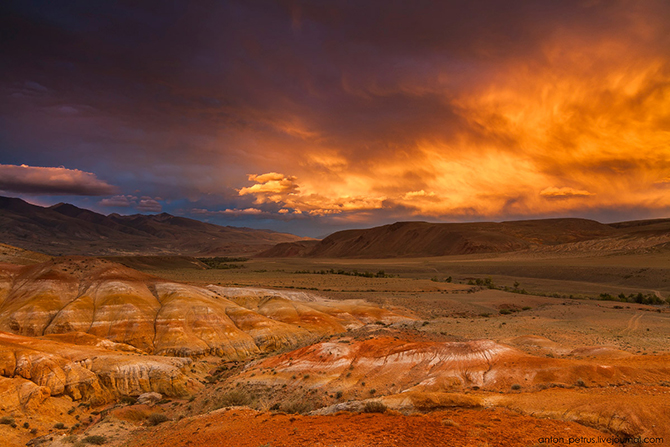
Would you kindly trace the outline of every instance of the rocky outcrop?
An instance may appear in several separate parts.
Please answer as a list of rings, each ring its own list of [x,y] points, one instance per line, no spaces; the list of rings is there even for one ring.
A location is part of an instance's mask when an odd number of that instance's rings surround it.
[[[190,359],[181,358],[140,355],[119,350],[115,350],[113,345],[106,348],[99,346],[105,343],[93,345],[78,345],[41,338],[27,337],[0,332],[0,376],[13,380],[22,379],[29,381],[38,388],[26,385],[18,393],[20,399],[31,401],[33,393],[40,391],[39,395],[55,396],[66,395],[75,400],[94,397],[100,401],[108,400],[121,395],[137,395],[147,392],[158,392],[172,396],[185,395],[199,386],[183,373],[191,363]]]
[[[410,319],[362,301],[331,301],[315,295],[259,289],[228,288],[219,286],[199,287],[167,281],[105,260],[78,258],[65,258],[27,267],[0,266],[0,330],[26,336],[50,336],[80,332],[113,342],[132,346],[147,353],[178,356],[216,355],[229,359],[242,359],[264,352],[292,346],[302,341],[316,337],[338,333],[376,321],[392,323]]]
[[[46,387],[40,386],[29,380],[20,377],[10,378],[0,376],[0,414],[10,414],[16,411],[22,412],[36,410],[50,395],[50,390]]]

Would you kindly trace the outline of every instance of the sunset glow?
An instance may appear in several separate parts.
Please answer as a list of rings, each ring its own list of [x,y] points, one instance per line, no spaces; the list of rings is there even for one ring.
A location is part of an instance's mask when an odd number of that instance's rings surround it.
[[[269,8],[258,2],[232,2],[196,6],[187,2],[139,8],[118,8],[82,5],[63,10],[9,2],[2,27],[13,31],[13,42],[5,42],[10,68],[2,81],[2,169],[61,167],[105,187],[93,194],[39,183],[34,187],[2,181],[3,195],[17,195],[43,202],[52,196],[79,195],[82,204],[108,212],[134,212],[142,200],[155,202],[151,209],[225,223],[276,228],[306,234],[318,234],[317,225],[339,228],[407,220],[459,221],[571,216],[610,220],[667,217],[670,211],[670,7],[667,2],[513,2],[504,8],[501,2],[479,2],[476,8],[454,2],[392,3],[380,8],[371,3],[276,2]],[[94,28],[113,15],[119,28]]]

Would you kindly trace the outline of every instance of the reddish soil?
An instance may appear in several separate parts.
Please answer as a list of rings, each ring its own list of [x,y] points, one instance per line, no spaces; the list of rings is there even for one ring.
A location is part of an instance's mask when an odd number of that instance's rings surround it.
[[[540,443],[541,438],[549,437],[562,438],[543,445],[560,446],[569,445],[569,438],[585,438],[597,440],[589,445],[610,445],[603,440],[611,436],[575,423],[541,419],[522,415],[503,409],[457,409],[421,415],[339,413],[331,416],[304,416],[279,413],[262,413],[247,409],[235,408],[215,412],[201,417],[185,419],[175,423],[166,424],[144,431],[127,444],[136,447],[193,447],[218,446],[257,447],[267,445],[274,447],[333,446],[341,447],[408,446],[424,447],[431,446],[533,446]]]

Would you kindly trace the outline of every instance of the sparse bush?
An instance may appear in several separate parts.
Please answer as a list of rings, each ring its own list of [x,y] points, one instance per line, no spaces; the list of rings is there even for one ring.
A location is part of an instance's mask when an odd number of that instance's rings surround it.
[[[583,379],[579,378],[576,382],[576,385],[583,388],[587,387],[587,386]]]
[[[155,426],[160,424],[169,420],[169,419],[165,414],[161,413],[152,413],[152,414],[148,416],[147,420],[150,425]]]
[[[387,411],[387,407],[383,403],[374,401],[376,402],[367,402],[363,408],[362,412],[367,413],[384,413]]]
[[[239,264],[234,264],[234,262],[244,262],[248,261],[248,258],[220,257],[214,257],[210,258],[199,258],[197,259],[207,265],[211,269],[240,269],[246,266]]]
[[[0,418],[0,424],[5,425],[11,425],[15,423],[15,422],[14,418],[7,416],[3,416],[5,417]]]
[[[520,384],[513,384],[511,387],[512,390],[520,390],[522,388]]]
[[[252,400],[250,396],[245,392],[241,390],[237,389],[224,394],[216,405],[216,409],[221,408],[235,406],[245,406],[250,404]]]
[[[342,391],[337,391],[335,394],[336,399],[341,399],[343,395]]]
[[[132,405],[136,403],[137,399],[135,397],[131,396],[121,396],[121,397],[119,400],[120,403],[128,405]]]
[[[529,306],[525,306],[523,307],[522,308],[523,311],[531,310],[533,308]]]
[[[99,445],[103,445],[107,442],[107,438],[105,436],[99,435],[92,435],[90,436],[84,437],[82,441],[87,444]]]
[[[302,414],[307,413],[313,410],[313,407],[312,403],[303,399],[297,399],[285,403],[282,407],[283,411],[290,414]]]
[[[499,313],[502,315],[508,315],[512,313],[509,309],[500,309]]]
[[[77,436],[75,435],[70,435],[63,438],[62,441],[66,443],[73,444],[76,442],[77,442]]]
[[[30,426],[28,422],[24,422],[23,427],[23,428],[28,429]]]
[[[59,429],[65,429],[66,427],[64,423],[60,422],[59,422],[54,425],[54,428]]]

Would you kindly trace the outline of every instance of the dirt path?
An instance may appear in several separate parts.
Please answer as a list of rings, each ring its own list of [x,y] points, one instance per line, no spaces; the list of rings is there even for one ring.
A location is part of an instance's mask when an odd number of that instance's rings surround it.
[[[626,329],[624,330],[624,334],[629,334],[639,328],[640,321],[641,319],[644,315],[643,313],[637,313],[628,320]]]

